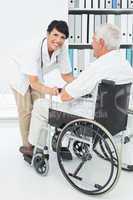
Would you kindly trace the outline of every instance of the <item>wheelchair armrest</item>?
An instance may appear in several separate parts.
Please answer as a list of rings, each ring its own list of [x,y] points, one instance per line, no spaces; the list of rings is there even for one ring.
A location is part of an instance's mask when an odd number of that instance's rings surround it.
[[[133,110],[129,109],[128,110],[128,114],[129,114],[133,115]]]
[[[111,80],[109,80],[103,79],[101,83],[106,84],[111,86],[115,86],[115,82]]]
[[[115,85],[115,82],[111,80],[109,80],[103,79],[101,83],[102,84],[108,85],[112,87],[116,86]],[[91,93],[83,96],[81,97],[83,98],[92,98],[93,97]]]

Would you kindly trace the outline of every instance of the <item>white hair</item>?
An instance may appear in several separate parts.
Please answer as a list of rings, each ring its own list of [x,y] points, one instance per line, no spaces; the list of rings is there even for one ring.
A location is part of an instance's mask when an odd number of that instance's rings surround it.
[[[96,39],[98,39],[99,41],[100,38],[104,40],[106,48],[109,50],[112,50],[119,49],[120,45],[121,35],[120,30],[116,25],[112,24],[106,24],[102,25],[96,32],[95,35]]]

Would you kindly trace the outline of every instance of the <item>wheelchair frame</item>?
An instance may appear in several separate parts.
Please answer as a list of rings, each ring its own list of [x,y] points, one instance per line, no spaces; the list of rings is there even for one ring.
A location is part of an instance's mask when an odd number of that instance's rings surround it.
[[[122,145],[130,141],[130,137],[128,136],[124,137],[123,133],[126,129],[127,123],[128,108],[129,102],[129,98],[131,83],[127,84],[119,85],[118,86],[112,81],[103,80],[98,89],[98,95],[100,95],[104,92],[107,94],[104,99],[102,94],[102,107],[101,104],[101,97],[97,98],[95,112],[95,116],[94,120],[87,119],[85,118],[55,110],[51,108],[49,110],[49,122],[50,126],[54,126],[56,131],[52,139],[52,149],[57,152],[57,157],[59,166],[64,176],[69,183],[76,189],[83,193],[90,195],[99,195],[107,192],[113,189],[117,183],[119,178],[121,169],[129,171],[133,171],[133,165],[122,166],[121,156],[122,152]],[[36,147],[34,150],[34,154],[32,159],[29,163],[34,166],[35,170],[40,174],[45,176],[48,172],[49,168],[48,159],[49,159],[48,148],[46,145],[43,150]],[[81,172],[85,165],[91,170],[95,169],[95,165],[99,160],[101,158],[101,163],[104,170],[109,169],[104,174],[108,177],[103,178],[96,171],[97,178],[100,180],[93,179],[90,175],[92,173],[83,174]],[[113,135],[115,135],[121,131],[121,147],[119,151],[113,139]],[[102,113],[107,111],[107,116],[102,118],[96,115],[97,111]],[[88,175],[93,181],[86,186],[85,180],[88,184],[89,179],[86,178]],[[76,167],[74,170],[72,161],[76,161]],[[62,149],[64,148],[64,154],[65,158],[63,158]],[[100,172],[99,168],[101,168],[99,164],[96,169]],[[64,143],[67,139],[67,146],[65,143],[65,149],[64,147]],[[129,113],[133,115],[133,111],[130,110]],[[118,96],[118,103],[117,100],[117,94]],[[119,103],[120,107],[116,104]],[[121,95],[121,91],[124,92]],[[118,107],[116,110],[116,105]]]

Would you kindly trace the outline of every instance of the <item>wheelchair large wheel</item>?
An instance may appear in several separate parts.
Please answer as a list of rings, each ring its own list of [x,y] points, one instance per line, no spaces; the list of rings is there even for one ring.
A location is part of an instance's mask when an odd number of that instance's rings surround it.
[[[103,194],[104,193],[111,190],[117,182],[120,174],[121,168],[120,157],[117,149],[114,144],[112,137],[108,131],[102,126],[98,123],[92,120],[84,119],[79,119],[70,122],[63,128],[59,137],[57,145],[57,156],[59,165],[61,170],[63,174],[67,180],[73,187],[82,192],[86,194],[93,195]],[[68,147],[73,159],[68,161],[61,158],[61,148],[65,146]],[[101,141],[104,145],[104,149],[109,159],[109,161],[100,157],[96,152],[101,150],[101,145],[100,147]],[[117,165],[114,164],[117,162]],[[114,160],[115,157],[115,162]]]

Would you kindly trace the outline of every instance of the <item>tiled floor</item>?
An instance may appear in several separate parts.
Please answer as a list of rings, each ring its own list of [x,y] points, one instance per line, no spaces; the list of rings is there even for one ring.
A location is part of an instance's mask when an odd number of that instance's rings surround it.
[[[20,144],[20,138],[18,126],[17,122],[5,121],[0,121],[0,131],[1,135],[0,146],[0,156],[1,160],[0,165],[0,194],[3,200],[8,200],[15,199],[24,200],[30,200],[28,199],[37,200],[43,200],[45,199],[50,200],[55,199],[62,200],[76,200],[80,199],[85,200],[97,199],[110,200],[131,200],[133,195],[133,173],[123,172],[121,174],[118,184],[113,191],[103,196],[99,197],[95,197],[87,196],[73,189],[68,183],[65,179],[61,173],[57,162],[56,155],[53,151],[51,154],[50,161],[50,169],[49,173],[46,177],[42,177],[37,174],[27,163],[25,163],[21,155],[18,151]]]

